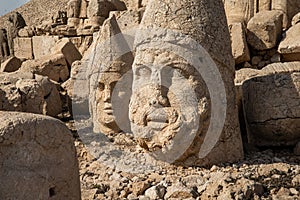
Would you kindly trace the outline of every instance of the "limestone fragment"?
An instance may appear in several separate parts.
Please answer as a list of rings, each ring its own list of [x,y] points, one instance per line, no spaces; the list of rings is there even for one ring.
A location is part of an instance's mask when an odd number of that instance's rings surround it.
[[[35,60],[30,60],[23,62],[20,71],[25,72],[29,72],[40,75],[47,76],[52,80],[53,80],[57,82],[62,82],[66,81],[69,77],[69,71],[66,60],[63,54],[49,54],[51,55],[47,55]]]
[[[273,10],[275,11],[262,11],[258,13],[248,22],[247,29],[248,29],[247,38],[248,43],[255,49],[258,50],[263,50],[270,49],[276,46],[281,36],[282,30],[282,24],[283,16],[282,12]]]
[[[72,42],[67,38],[62,38],[61,40],[57,41],[55,45],[51,50],[52,53],[55,54],[63,54],[69,66],[72,66],[72,64],[74,61],[81,60],[82,56],[78,50]]]
[[[250,143],[260,146],[268,146],[295,145],[299,141],[300,135],[299,136],[300,130],[300,83],[300,66],[298,61],[293,63],[281,63],[271,64],[259,72],[258,76],[246,80],[243,84],[243,103],[245,116],[247,125],[248,139]]]
[[[33,59],[33,49],[32,38],[20,38],[18,37],[14,39],[14,53],[17,58],[24,59]]]
[[[7,112],[0,111],[0,152],[1,156],[0,165],[0,171],[1,181],[6,184],[0,184],[1,199],[22,199],[26,200],[35,199],[72,199],[77,200],[81,199],[80,194],[80,185],[77,158],[72,136],[67,127],[61,122],[53,118],[29,113]]]
[[[278,48],[278,52],[281,54],[282,54],[284,62],[285,61],[300,61],[300,33],[299,35],[300,27],[300,23],[298,23],[290,28],[285,34],[284,38],[283,39],[280,43]]]
[[[241,64],[241,63],[250,61],[250,53],[248,47],[248,45],[246,39],[246,32],[243,23],[234,23],[229,25],[229,28],[231,35],[232,53],[235,60],[235,64]]]
[[[0,72],[12,72],[16,71],[21,67],[22,61],[16,57],[12,57],[8,59],[3,63],[1,65]]]
[[[33,36],[32,40],[33,46],[33,51],[34,59],[38,59],[46,55],[51,54],[51,49],[56,43],[59,39],[59,37],[57,36]]]
[[[16,72],[12,73],[4,73],[0,74],[0,97],[2,100],[0,104],[0,110],[7,111],[12,111],[25,112],[55,116],[62,112],[62,105],[59,93],[55,84],[50,81],[47,77],[35,76],[31,73],[21,72]]]
[[[256,12],[255,6],[255,2],[252,0],[223,0],[227,18],[229,23],[245,23],[247,24],[249,20],[253,17]]]

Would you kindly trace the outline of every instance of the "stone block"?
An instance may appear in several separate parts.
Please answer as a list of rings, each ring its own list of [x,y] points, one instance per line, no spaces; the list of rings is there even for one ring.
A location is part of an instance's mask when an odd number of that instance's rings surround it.
[[[70,37],[70,39],[69,37],[70,41],[74,44],[77,49],[79,49],[82,43],[82,42],[84,39],[80,37]]]
[[[40,75],[47,76],[52,80],[56,81],[57,82],[62,82],[66,81],[69,77],[69,69],[68,69],[66,60],[63,54],[51,54],[41,57],[40,59],[32,60],[25,61],[22,65],[20,69],[20,71],[25,72],[29,72]]]
[[[295,9],[291,7],[293,5],[290,3],[294,3],[298,0],[272,0],[271,5],[271,10],[275,10],[280,11],[283,13],[283,27],[286,28],[289,26],[291,20],[293,15],[291,11]],[[291,15],[292,15],[292,16],[288,16]],[[297,2],[296,4],[298,4]]]
[[[229,28],[231,35],[232,53],[235,60],[235,64],[241,64],[241,63],[250,61],[250,53],[248,47],[248,45],[246,39],[246,32],[243,23],[234,23],[229,25]]]
[[[276,46],[281,36],[282,30],[282,25],[283,15],[281,11],[262,11],[258,13],[248,22],[247,29],[248,29],[247,36],[247,40],[248,42],[254,49],[259,50],[263,50],[270,49]]]
[[[22,59],[32,59],[33,57],[33,47],[32,38],[20,38],[18,37],[14,39],[14,55],[19,58]]]
[[[7,111],[29,112],[32,113],[48,115],[52,116],[56,116],[62,112],[62,105],[59,93],[55,84],[46,77],[39,76],[28,72],[16,71],[18,72],[0,74],[0,110]]]
[[[278,52],[283,55],[283,60],[286,61],[300,61],[300,33],[299,35],[300,27],[300,23],[298,23],[291,27],[285,34],[283,39],[280,43],[278,48]]]
[[[3,63],[1,65],[0,72],[12,72],[16,71],[21,67],[22,61],[16,57],[12,57],[8,59]]]
[[[255,8],[255,4],[253,0],[223,0],[226,14],[227,18],[229,24],[238,22],[245,23],[247,24],[249,20],[253,17],[256,12]]]
[[[293,62],[291,63],[278,63],[269,65],[262,70],[258,71],[258,75],[249,79],[244,82],[242,87],[243,93],[243,104],[247,127],[248,141],[252,144],[259,146],[270,146],[295,145],[300,138],[300,62]]]
[[[59,37],[57,36],[35,36],[32,38],[33,46],[33,51],[34,59],[38,59],[46,55],[48,55],[51,53],[51,49],[56,43],[59,39]]]
[[[258,8],[259,12],[265,10],[271,10],[271,4],[272,0],[259,0],[259,3]]]
[[[295,15],[292,20],[291,25],[293,26],[300,22],[300,13],[299,13]]]
[[[57,41],[53,48],[51,50],[52,53],[56,54],[63,54],[69,66],[72,66],[72,63],[77,60],[81,60],[82,56],[78,50],[72,42],[67,38],[62,38],[61,40]]]
[[[80,200],[80,187],[78,163],[76,156],[76,152],[73,140],[72,134],[64,124],[58,120],[53,118],[29,113],[7,112],[0,111],[0,130],[1,134],[0,147],[1,160],[0,161],[0,176],[3,184],[0,183],[1,199],[22,199],[26,200],[35,199],[69,199]]]
[[[109,12],[117,9],[111,1],[95,0],[90,0],[89,3],[87,10],[87,15],[89,19],[96,16],[100,16],[106,18],[110,17],[109,16]]]
[[[81,19],[79,18],[68,18],[67,26],[68,25],[70,27],[75,27],[75,28],[79,27]]]
[[[137,28],[139,25],[141,21],[143,13],[145,9],[143,8],[136,10],[118,11],[113,11],[109,14],[111,15],[115,15],[119,26],[122,32],[132,29]]]

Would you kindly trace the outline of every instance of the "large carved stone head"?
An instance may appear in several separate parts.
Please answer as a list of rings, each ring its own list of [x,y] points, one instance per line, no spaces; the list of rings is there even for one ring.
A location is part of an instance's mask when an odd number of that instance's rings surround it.
[[[201,165],[217,163],[223,160],[227,161],[236,159],[233,155],[240,159],[242,152],[234,100],[233,85],[234,70],[231,53],[229,36],[222,1],[218,0],[183,0],[179,1],[169,0],[153,0],[149,3],[141,23],[140,29],[135,38],[136,53],[133,65],[133,77],[132,96],[129,110],[132,131],[141,146],[155,157],[168,162],[178,162],[190,165]],[[229,151],[227,146],[222,146],[224,143],[229,144],[235,140],[238,150]],[[224,120],[216,120],[223,116]],[[220,107],[224,109],[215,110]],[[224,154],[227,150],[228,155]],[[222,140],[226,142],[221,144]],[[222,102],[226,102],[221,106]],[[216,107],[215,102],[218,102]]]
[[[90,110],[92,114],[94,129],[95,132],[101,132],[105,134],[112,134],[119,133],[121,129],[116,121],[117,116],[128,124],[128,108],[130,93],[128,95],[128,90],[125,91],[124,87],[120,87],[115,90],[115,87],[122,78],[122,76],[131,69],[133,58],[131,52],[127,52],[129,48],[126,42],[122,35],[114,15],[112,17],[106,20],[103,26],[100,34],[96,40],[95,48],[91,55],[92,55],[90,86]],[[128,101],[126,106],[126,101]]]

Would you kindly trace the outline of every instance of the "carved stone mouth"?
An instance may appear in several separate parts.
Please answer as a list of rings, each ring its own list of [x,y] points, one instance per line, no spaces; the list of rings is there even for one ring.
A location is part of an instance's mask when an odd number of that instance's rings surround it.
[[[172,123],[176,122],[178,118],[178,114],[175,115],[176,116],[174,120],[174,112],[177,113],[176,111],[169,107],[165,108],[156,108],[150,111],[149,114],[148,113],[145,117],[144,123],[145,121],[145,126],[149,126],[150,127],[154,130],[158,130],[159,131],[163,129],[171,123]]]
[[[112,105],[107,103],[105,103],[104,106],[103,111],[107,114],[108,114],[112,115],[113,113]]]

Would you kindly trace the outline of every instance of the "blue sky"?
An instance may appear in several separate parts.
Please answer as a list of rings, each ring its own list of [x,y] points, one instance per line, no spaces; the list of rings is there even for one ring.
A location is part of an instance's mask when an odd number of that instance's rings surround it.
[[[30,0],[0,0],[0,16],[1,16],[15,9],[16,8],[17,8],[29,1]]]

